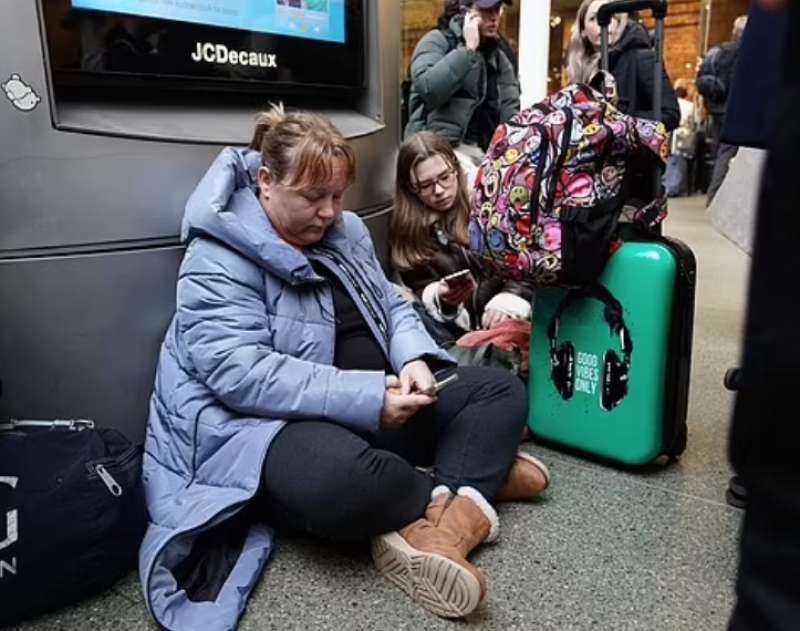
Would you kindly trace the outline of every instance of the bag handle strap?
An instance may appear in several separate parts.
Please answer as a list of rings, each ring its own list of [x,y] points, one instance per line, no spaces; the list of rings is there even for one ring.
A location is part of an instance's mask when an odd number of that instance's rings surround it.
[[[598,283],[575,289],[569,290],[559,304],[551,319],[547,330],[551,351],[554,351],[558,337],[560,318],[567,309],[577,302],[587,299],[594,299],[604,304],[604,319],[609,325],[611,332],[619,335],[623,352],[628,357],[633,351],[633,343],[623,315],[623,308],[621,304],[606,287]]]

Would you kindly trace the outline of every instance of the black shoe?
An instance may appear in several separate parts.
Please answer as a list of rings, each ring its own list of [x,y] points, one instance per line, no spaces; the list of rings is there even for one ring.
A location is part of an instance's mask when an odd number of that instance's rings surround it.
[[[728,488],[726,492],[726,500],[728,504],[737,508],[745,508],[747,496],[747,492],[740,479],[738,476],[734,476],[730,479]]]

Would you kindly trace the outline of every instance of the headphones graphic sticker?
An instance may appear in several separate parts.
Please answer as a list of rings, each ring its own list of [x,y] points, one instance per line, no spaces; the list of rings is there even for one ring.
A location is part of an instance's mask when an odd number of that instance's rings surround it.
[[[633,343],[624,320],[622,304],[603,286],[596,284],[582,288],[570,290],[561,301],[552,317],[547,330],[550,348],[551,378],[562,399],[569,400],[575,392],[576,377],[576,354],[574,344],[568,340],[559,344],[559,335],[560,317],[575,303],[588,298],[594,299],[604,304],[604,318],[612,333],[619,336],[623,357],[621,361],[616,350],[609,349],[604,353],[603,360],[602,386],[600,396],[600,406],[607,411],[611,411],[621,403],[627,395]]]

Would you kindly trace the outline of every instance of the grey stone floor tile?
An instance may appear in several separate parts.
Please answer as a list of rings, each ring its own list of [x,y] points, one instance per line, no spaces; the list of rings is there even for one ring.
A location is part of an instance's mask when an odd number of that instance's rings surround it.
[[[131,572],[117,583],[112,589],[133,603],[139,603],[144,604],[144,599],[137,571]]]
[[[112,589],[102,594],[73,606],[43,616],[11,628],[15,631],[118,631],[122,630],[141,631],[157,631],[157,627],[152,623],[143,603],[139,604],[132,602]]]
[[[252,600],[240,629],[448,629],[457,624],[480,629],[699,629],[711,631],[724,629],[732,606],[740,511],[702,499],[675,493],[598,468],[594,470],[562,461],[552,462],[555,483],[546,500],[533,504],[510,504],[501,506],[501,539],[497,544],[482,546],[473,558],[489,577],[490,597],[465,623],[443,621],[421,610],[412,600],[376,575],[365,550],[337,551],[302,537],[286,537]]]
[[[655,487],[565,463],[555,463],[554,472],[559,478],[546,502],[534,506],[508,505],[502,511],[503,535],[497,551],[485,545],[476,556],[476,562],[487,572],[495,587],[490,605],[484,608],[487,628],[598,629],[724,629],[733,603],[733,583],[736,567],[740,512],[696,498],[669,493]]]

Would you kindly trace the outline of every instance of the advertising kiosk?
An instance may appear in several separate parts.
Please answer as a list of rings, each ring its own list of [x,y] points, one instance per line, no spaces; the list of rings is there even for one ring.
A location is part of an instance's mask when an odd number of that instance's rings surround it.
[[[143,438],[159,344],[173,311],[176,274],[183,250],[178,237],[185,201],[222,146],[249,143],[256,113],[279,101],[288,109],[312,109],[329,117],[350,140],[357,154],[358,175],[344,205],[365,217],[383,260],[398,141],[398,65],[400,9],[397,2],[361,0],[5,0],[0,10],[0,228],[0,418],[90,418],[102,426],[118,428],[136,442]]]

